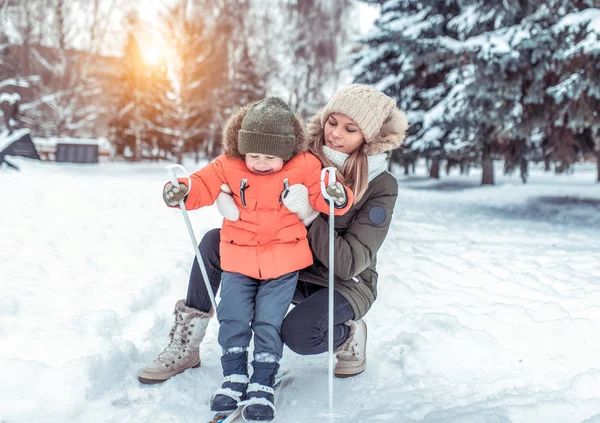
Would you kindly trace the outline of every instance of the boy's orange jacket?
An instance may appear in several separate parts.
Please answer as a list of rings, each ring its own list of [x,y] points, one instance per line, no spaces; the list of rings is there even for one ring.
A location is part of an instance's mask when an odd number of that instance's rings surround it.
[[[221,231],[220,249],[221,265],[223,270],[240,273],[258,279],[269,279],[281,276],[287,273],[305,268],[313,263],[313,258],[306,235],[307,231],[300,219],[280,202],[280,195],[284,189],[286,179],[288,185],[303,184],[309,189],[309,201],[314,209],[320,212],[329,213],[329,206],[322,195],[320,186],[321,162],[311,153],[301,153],[285,163],[281,171],[268,175],[255,175],[248,170],[243,160],[223,154],[210,164],[191,175],[192,186],[185,200],[186,209],[194,209],[213,204],[220,192],[222,184],[228,184],[233,192],[233,197],[240,211],[240,219],[234,222],[224,219]],[[342,215],[353,205],[353,193],[346,187],[348,198],[347,206],[342,209],[335,209],[335,215]],[[243,179],[246,185],[243,191],[245,206],[242,204],[241,189]],[[187,179],[179,179],[183,183],[188,183]]]

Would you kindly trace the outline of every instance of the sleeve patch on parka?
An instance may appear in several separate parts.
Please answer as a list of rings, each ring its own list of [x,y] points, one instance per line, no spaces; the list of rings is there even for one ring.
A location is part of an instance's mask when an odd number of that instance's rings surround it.
[[[368,210],[368,217],[370,222],[375,225],[380,225],[384,223],[386,219],[386,213],[385,208],[379,205],[377,205],[372,207]]]

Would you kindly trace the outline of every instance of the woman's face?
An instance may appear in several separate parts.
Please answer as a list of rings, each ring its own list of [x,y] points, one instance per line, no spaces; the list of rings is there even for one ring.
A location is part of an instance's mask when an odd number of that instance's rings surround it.
[[[345,115],[340,113],[333,113],[329,115],[325,124],[325,144],[334,150],[342,152],[342,153],[351,154],[359,148],[364,143],[364,138],[362,133],[355,122],[352,119]]]

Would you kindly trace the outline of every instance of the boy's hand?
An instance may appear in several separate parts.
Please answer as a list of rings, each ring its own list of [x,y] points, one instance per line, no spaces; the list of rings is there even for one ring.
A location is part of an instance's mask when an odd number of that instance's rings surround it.
[[[221,191],[218,196],[216,202],[218,210],[222,216],[226,219],[231,221],[235,221],[239,220],[240,212],[232,196],[232,191],[228,184],[221,184]]]
[[[347,194],[345,189],[342,183],[337,181],[333,184],[325,187],[327,194],[333,198],[335,207],[340,209],[344,208],[347,204]]]
[[[174,186],[170,181],[163,187],[163,199],[166,205],[170,207],[174,207],[179,205],[180,201],[183,201],[189,190],[185,184],[180,182],[178,186]]]
[[[313,209],[309,202],[308,188],[302,184],[296,184],[290,186],[282,195],[282,202],[293,214],[294,212],[306,227],[320,214]]]

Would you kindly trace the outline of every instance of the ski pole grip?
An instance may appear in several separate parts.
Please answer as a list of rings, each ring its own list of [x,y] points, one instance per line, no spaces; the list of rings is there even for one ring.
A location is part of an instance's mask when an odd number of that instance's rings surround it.
[[[191,179],[188,172],[187,171],[182,165],[177,164],[173,164],[165,167],[165,168],[170,174],[171,182],[173,186],[179,187],[179,183],[176,172],[178,168],[179,169],[180,169],[184,172],[185,176],[188,180],[188,190],[191,190],[191,183],[192,185]]]
[[[336,181],[336,173],[337,169],[334,167],[327,167],[322,169],[321,174],[321,188],[322,194],[326,199],[331,200],[333,199],[329,195],[326,190],[326,186],[325,181],[328,175],[329,175],[327,183],[327,187],[333,185]]]

